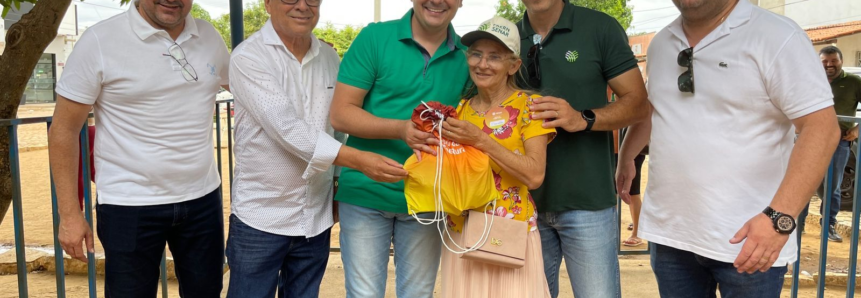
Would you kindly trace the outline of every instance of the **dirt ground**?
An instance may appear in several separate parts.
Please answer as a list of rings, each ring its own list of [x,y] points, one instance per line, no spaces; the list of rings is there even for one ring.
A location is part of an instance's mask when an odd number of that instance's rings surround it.
[[[47,143],[44,124],[22,126],[19,130],[20,148],[26,148],[20,155],[25,243],[29,246],[53,246],[51,206],[51,193],[49,175]],[[650,268],[648,256],[620,256],[620,263],[623,293],[625,297],[658,297],[656,284]],[[330,255],[329,268],[324,279],[321,297],[343,297],[343,269],[338,252]],[[818,228],[809,227],[802,244],[802,270],[812,274],[818,271],[820,237]],[[38,272],[29,274],[29,286],[31,297],[56,297],[55,279],[53,272]],[[829,258],[827,267],[829,272],[846,272],[848,266],[849,240],[842,243],[830,243],[828,249]],[[76,275],[68,275],[66,281],[68,297],[84,297],[86,292],[86,276]],[[17,297],[17,277],[13,275],[0,276],[0,298]],[[9,220],[0,226],[0,245],[7,246],[14,245],[13,221]],[[24,106],[20,112],[20,117],[49,116],[52,110],[41,106],[32,107]],[[621,240],[626,238],[631,234],[625,228],[631,221],[627,205],[622,205]],[[574,297],[563,269],[560,281],[561,297]],[[389,297],[393,297],[394,280],[393,267],[390,261],[390,272],[388,281]],[[224,170],[223,186],[229,185],[227,173],[227,150],[223,150]],[[229,212],[230,193],[224,192],[224,207],[225,224]],[[826,297],[846,297],[841,289],[829,289]],[[800,297],[814,297],[816,291],[812,288],[802,288]],[[176,281],[170,281],[169,289],[172,297],[178,297]],[[333,227],[332,246],[337,248],[339,227]],[[643,189],[648,178],[647,165],[643,165]],[[624,248],[628,250],[645,250],[646,244],[636,248]],[[97,253],[102,251],[100,244],[96,238],[96,247]],[[789,284],[787,284],[783,296],[788,297]],[[97,284],[101,285],[103,281],[101,276]],[[819,208],[812,207],[810,212],[814,212]]]

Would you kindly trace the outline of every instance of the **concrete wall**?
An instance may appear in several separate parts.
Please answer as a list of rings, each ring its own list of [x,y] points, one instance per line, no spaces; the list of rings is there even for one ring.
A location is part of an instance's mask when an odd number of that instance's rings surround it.
[[[64,16],[58,30],[58,35],[78,35],[77,20],[77,3],[72,2]]]
[[[752,3],[761,7],[768,9],[773,12],[784,16],[787,0],[751,0]],[[794,2],[798,0],[796,0],[790,2]],[[792,5],[798,5],[797,3]]]
[[[790,18],[804,28],[818,26],[849,22],[852,21],[861,20],[861,1],[857,0],[818,0],[808,1],[790,4],[799,0],[788,1],[788,5],[784,6],[785,11],[783,14]]]

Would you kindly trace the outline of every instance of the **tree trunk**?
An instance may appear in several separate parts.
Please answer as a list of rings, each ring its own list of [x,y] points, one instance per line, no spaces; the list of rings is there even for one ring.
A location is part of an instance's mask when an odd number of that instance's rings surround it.
[[[58,28],[72,0],[39,0],[31,11],[23,16],[18,22],[10,26],[6,34],[6,45],[4,53],[0,57],[0,73],[2,77],[0,81],[0,119],[9,119],[16,118],[19,103],[32,72],[45,49],[57,36]],[[11,174],[10,143],[7,127],[0,127],[0,224],[2,224],[15,192]]]

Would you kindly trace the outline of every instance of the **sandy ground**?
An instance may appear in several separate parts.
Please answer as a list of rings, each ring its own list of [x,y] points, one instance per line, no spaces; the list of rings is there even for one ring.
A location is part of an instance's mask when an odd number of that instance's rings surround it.
[[[25,241],[28,246],[52,246],[53,240],[51,209],[51,194],[49,178],[48,151],[43,149],[47,144],[44,124],[22,126],[19,130],[19,147],[24,148],[31,148],[21,153],[23,212],[25,232]],[[647,256],[620,256],[620,263],[623,293],[625,297],[658,297],[656,285]],[[339,253],[334,253],[330,256],[329,269],[324,279],[321,297],[343,297],[343,269]],[[809,228],[802,244],[802,270],[811,273],[817,272],[820,240],[818,229]],[[30,297],[56,297],[55,278],[53,272],[36,272],[29,275]],[[849,241],[842,243],[830,243],[828,250],[828,272],[845,272],[848,265]],[[70,297],[84,297],[87,289],[85,276],[67,275],[66,286]],[[16,275],[0,276],[0,297],[17,297]],[[51,106],[24,106],[19,113],[21,117],[49,116],[52,111]],[[14,236],[12,221],[8,219],[0,228],[0,245],[14,245]],[[631,220],[627,205],[622,205],[621,239],[627,238],[630,233],[625,228]],[[560,283],[561,297],[573,297],[564,269]],[[389,297],[393,297],[394,282],[393,265],[390,261],[390,272],[388,280]],[[229,212],[229,192],[224,192],[224,205],[225,223]],[[178,297],[176,281],[171,281],[169,286],[171,297]],[[333,227],[332,246],[337,248],[339,227]],[[814,297],[815,293],[813,288],[802,288],[802,297]],[[846,297],[837,289],[829,289],[827,297]],[[223,171],[227,173],[227,151],[223,149],[222,156],[225,165]],[[648,179],[646,165],[643,170],[643,187]],[[818,209],[818,199],[811,208],[812,213]],[[101,246],[97,239],[96,246],[97,252],[102,252]],[[225,186],[229,184],[226,173],[223,179]],[[845,221],[848,215],[841,213],[840,219]],[[645,249],[645,245],[632,249]],[[783,297],[789,297],[787,291]],[[103,282],[100,276],[99,285]]]

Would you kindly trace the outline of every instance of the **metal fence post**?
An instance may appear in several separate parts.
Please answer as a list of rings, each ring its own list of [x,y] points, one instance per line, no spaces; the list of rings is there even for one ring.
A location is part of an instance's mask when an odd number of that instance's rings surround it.
[[[59,241],[58,237],[60,220],[58,212],[58,204],[52,169],[49,168],[51,192],[52,212],[53,226],[54,256],[56,266],[55,273],[57,289],[57,298],[65,298],[65,280],[64,257],[64,253]],[[52,123],[51,121],[46,121],[48,133],[50,129]]]
[[[88,124],[85,122],[81,130],[79,140],[82,173],[85,178],[83,185],[85,217],[92,232],[93,230],[93,207],[91,185],[89,182],[89,177],[91,177],[91,172],[89,158],[89,141]],[[92,298],[97,298],[96,277],[96,263],[95,254],[88,251],[87,256],[89,292],[89,296]]]
[[[848,280],[846,293],[846,297],[849,298],[854,297],[855,288],[856,284],[857,262],[859,239],[859,214],[861,214],[861,204],[859,204],[859,196],[861,196],[861,189],[858,185],[858,181],[861,181],[861,172],[856,171],[861,168],[861,146],[858,146],[858,149],[856,153],[855,181],[856,181],[854,190],[852,224],[851,222],[852,232],[850,251],[850,258],[848,272]]]
[[[830,209],[830,203],[832,196],[832,181],[833,161],[829,166],[826,174],[825,187],[824,189],[825,195],[822,201],[821,223],[820,246],[819,275],[820,277],[817,283],[817,297],[821,298],[824,297],[827,255],[829,219],[828,213]]]
[[[14,232],[18,280],[18,287],[19,297],[28,297],[27,273],[27,268],[25,252],[24,233],[22,207],[21,186],[19,160],[17,129],[17,123],[12,123],[7,128],[10,144],[10,164],[11,168],[13,193],[12,193]]]

